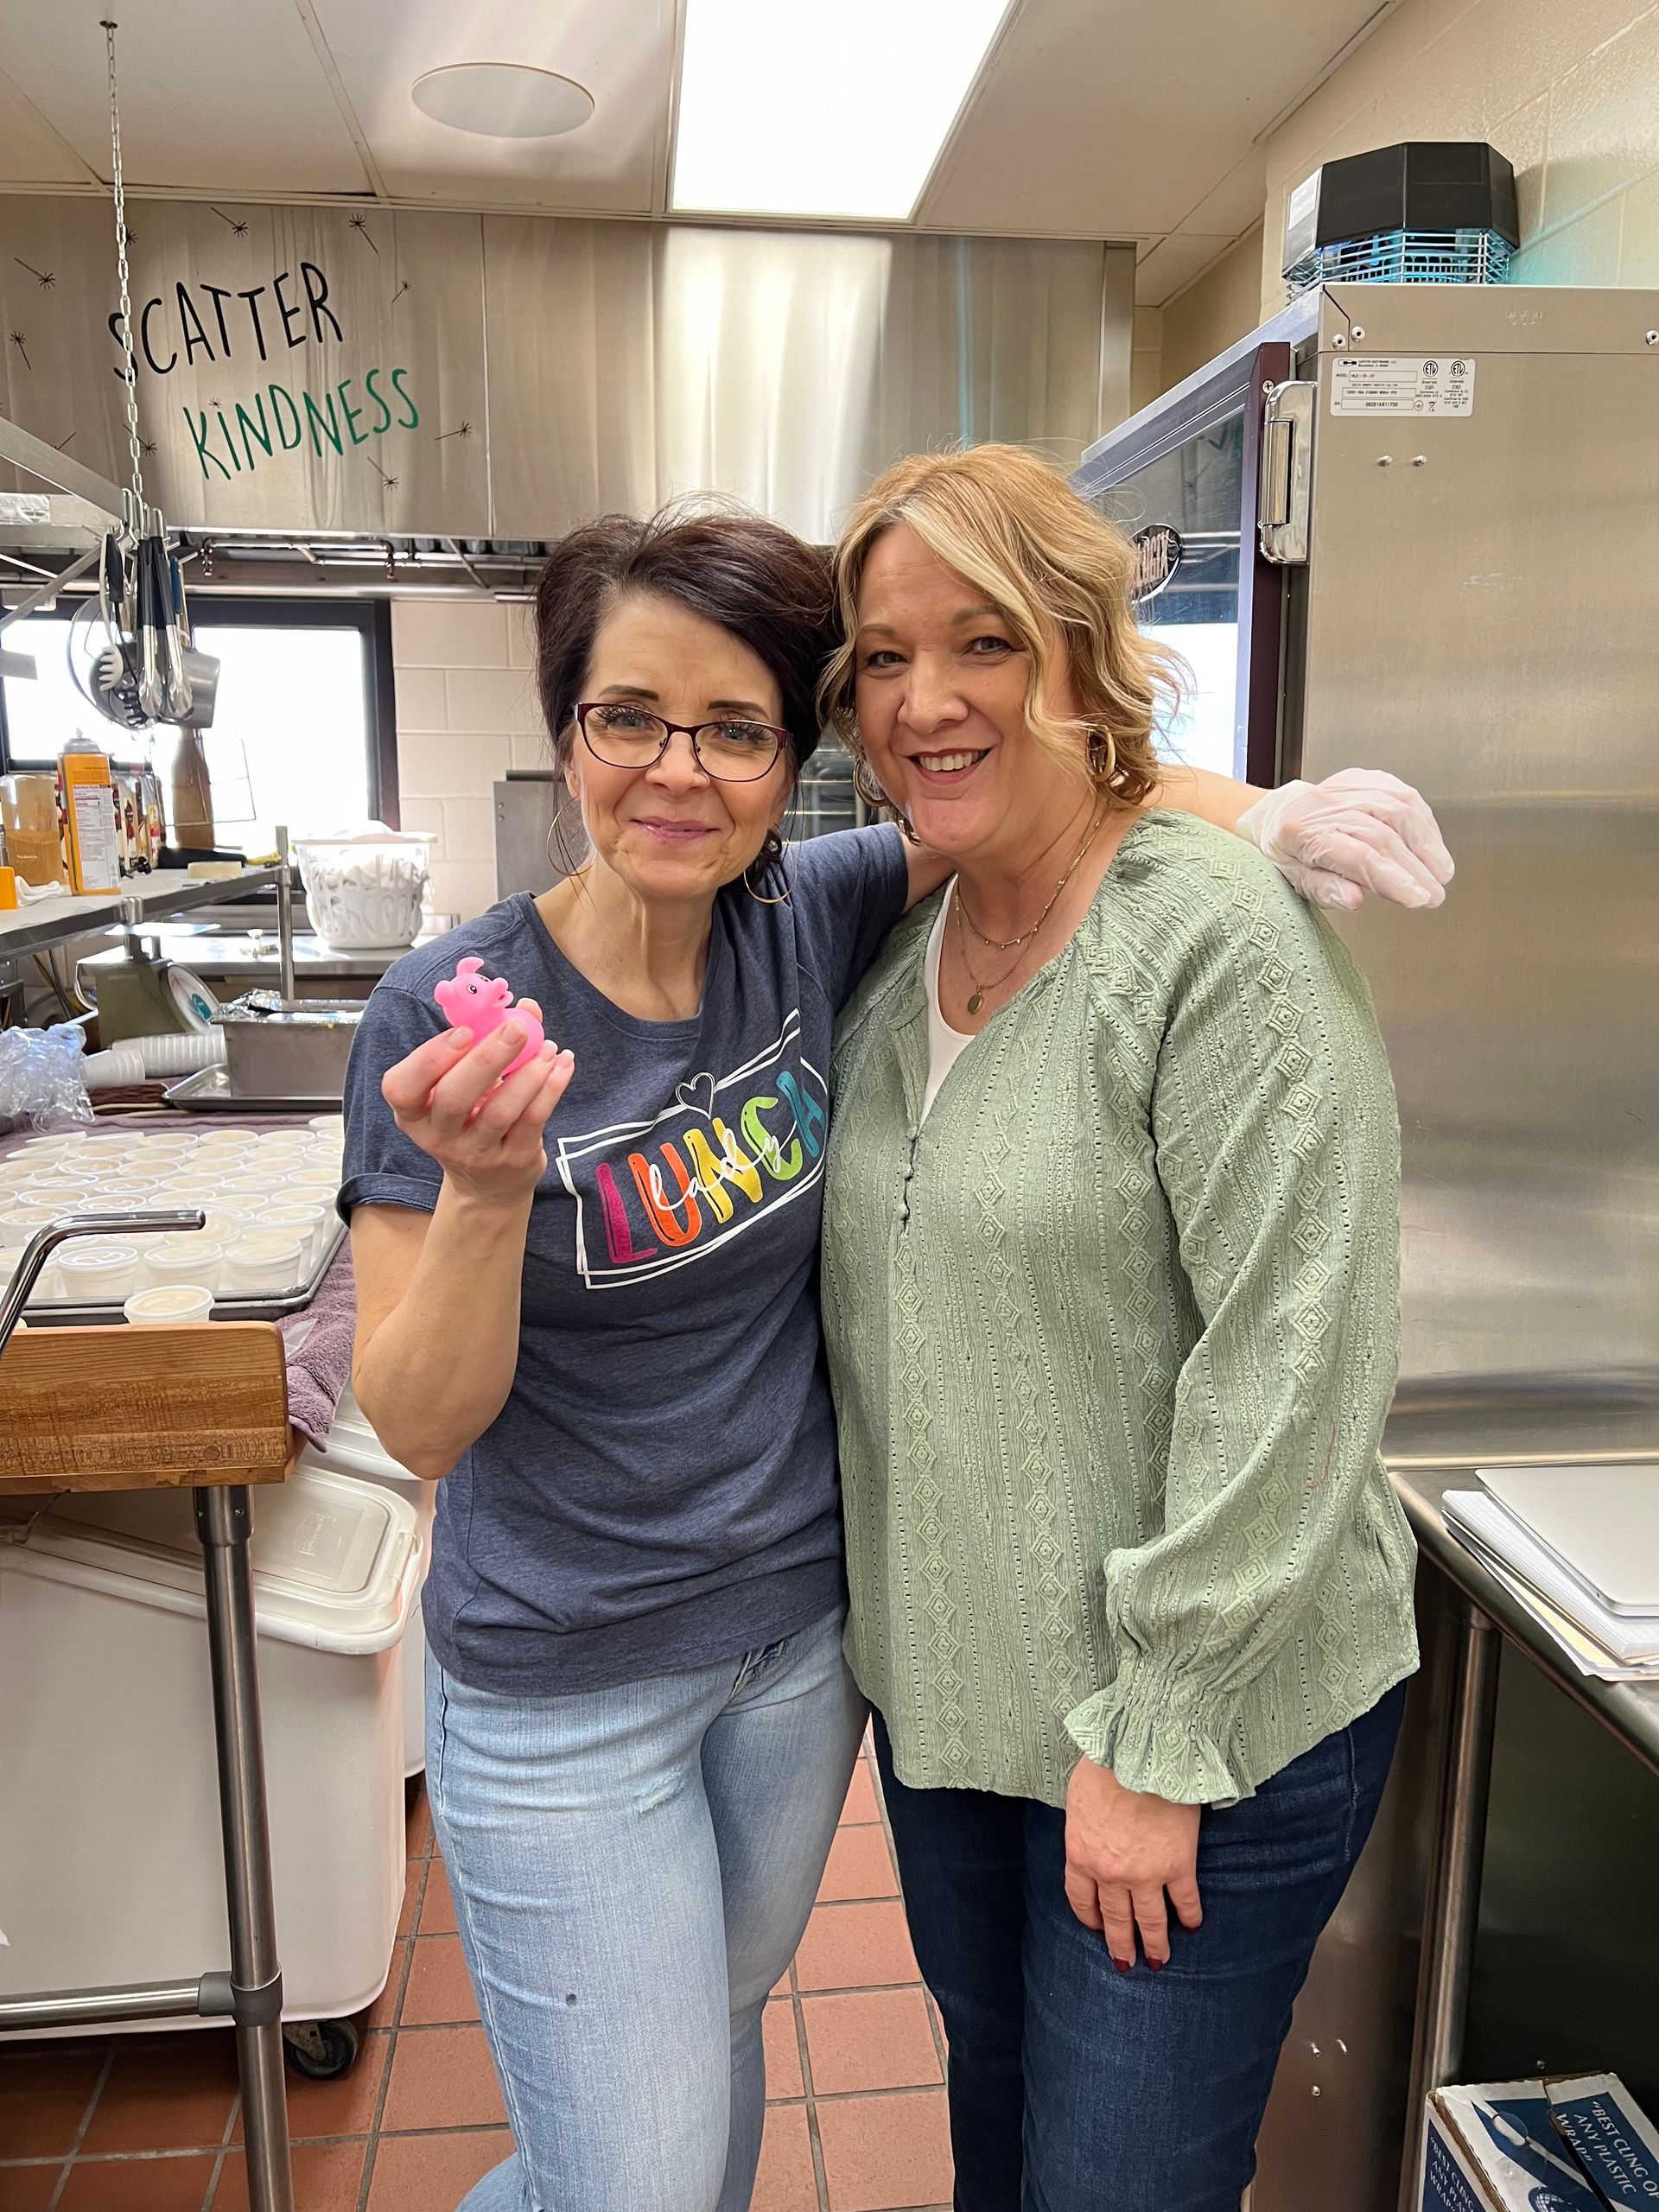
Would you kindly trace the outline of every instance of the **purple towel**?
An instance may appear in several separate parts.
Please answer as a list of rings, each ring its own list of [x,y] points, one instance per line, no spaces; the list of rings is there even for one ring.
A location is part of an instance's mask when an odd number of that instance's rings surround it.
[[[355,1288],[349,1240],[343,1242],[308,1307],[278,1322],[286,1353],[289,1418],[291,1427],[318,1449],[324,1449],[342,1395],[350,1378],[356,1319]]]

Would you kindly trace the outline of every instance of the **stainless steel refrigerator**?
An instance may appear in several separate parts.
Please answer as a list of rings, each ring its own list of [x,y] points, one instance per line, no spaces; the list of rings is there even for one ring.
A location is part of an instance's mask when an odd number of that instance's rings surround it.
[[[1369,975],[1393,1060],[1404,1133],[1403,1358],[1389,1452],[1477,1459],[1659,1452],[1659,294],[1644,290],[1346,285],[1313,292],[1088,452],[1073,481],[1130,531],[1173,528],[1180,552],[1142,620],[1190,652],[1199,678],[1192,710],[1169,742],[1191,760],[1272,781],[1361,764],[1395,771],[1432,799],[1459,865],[1446,907],[1428,917],[1375,906],[1341,925]],[[1389,1808],[1303,1994],[1264,2135],[1253,2212],[1382,2212],[1395,2202],[1427,1789],[1421,1738],[1433,1679],[1421,1690]],[[1659,2069],[1650,1989],[1659,1955],[1655,1885],[1619,1898],[1619,1944],[1573,1936],[1566,1898],[1558,1930],[1491,1925],[1500,1895],[1512,1921],[1548,1916],[1541,1838],[1562,1808],[1516,1741],[1531,1691],[1506,1686],[1509,1791],[1495,1794],[1471,2063],[1588,2063],[1588,2026],[1561,2031],[1564,1978],[1601,1973],[1597,2063]],[[1652,1786],[1601,1823],[1656,1834]],[[1161,538],[1147,563],[1154,587],[1170,563]]]

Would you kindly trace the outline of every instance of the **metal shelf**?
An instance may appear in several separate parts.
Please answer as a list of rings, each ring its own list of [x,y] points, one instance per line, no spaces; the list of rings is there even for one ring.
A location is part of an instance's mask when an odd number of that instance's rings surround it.
[[[139,926],[207,906],[234,900],[276,885],[281,870],[276,865],[246,869],[232,877],[197,878],[181,870],[165,870],[131,879],[120,893],[55,899],[0,914],[0,963],[122,925]]]

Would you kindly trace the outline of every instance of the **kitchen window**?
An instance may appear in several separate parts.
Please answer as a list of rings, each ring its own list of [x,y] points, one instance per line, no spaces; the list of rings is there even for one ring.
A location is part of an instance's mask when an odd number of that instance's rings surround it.
[[[389,608],[383,601],[243,601],[198,596],[194,606],[194,642],[221,662],[214,721],[201,739],[219,847],[258,854],[270,849],[278,823],[297,835],[359,825],[372,818],[398,825]],[[109,724],[78,691],[67,659],[73,603],[65,600],[53,614],[28,617],[5,632],[6,646],[35,657],[37,677],[0,680],[0,767],[50,768],[65,742],[81,729],[123,764],[144,758],[147,741]],[[165,791],[169,785],[177,735],[163,728],[149,741]],[[75,645],[84,677],[98,625],[76,624]]]

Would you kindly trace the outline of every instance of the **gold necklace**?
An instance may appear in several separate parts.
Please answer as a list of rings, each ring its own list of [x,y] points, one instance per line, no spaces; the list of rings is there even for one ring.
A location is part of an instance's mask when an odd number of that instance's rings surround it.
[[[1097,836],[1109,810],[1104,806],[1096,812],[1089,829],[1036,921],[1028,930],[1008,940],[995,940],[981,930],[966,909],[959,879],[955,890],[955,905],[969,928],[987,947],[1002,952],[1021,947],[1036,937]]]
[[[998,988],[1010,976],[1020,964],[1022,955],[1018,953],[1001,975],[982,982],[976,975],[969,959],[966,936],[963,923],[963,910],[959,884],[953,892],[951,904],[957,927],[957,933],[963,964],[972,988],[966,1002],[969,1015],[977,1014],[982,1006],[986,992]]]

